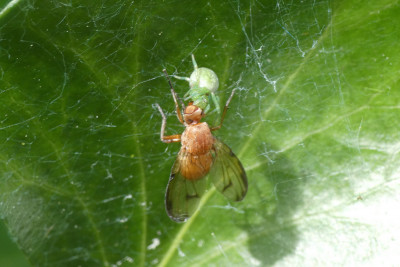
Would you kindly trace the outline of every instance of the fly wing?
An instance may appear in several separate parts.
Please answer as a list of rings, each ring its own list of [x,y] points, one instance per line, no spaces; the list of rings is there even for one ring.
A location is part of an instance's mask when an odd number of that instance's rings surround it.
[[[247,192],[248,185],[247,178],[245,171],[240,161],[228,146],[222,142],[217,139],[216,138],[213,147],[215,154],[214,162],[209,174],[215,187],[219,191],[227,198],[232,201],[241,201],[245,196]]]
[[[180,171],[182,166],[181,164],[184,157],[184,152],[179,152],[178,156],[172,168],[170,178],[167,187],[165,198],[165,204],[167,213],[171,219],[177,222],[184,222],[193,215],[197,208],[200,200],[206,189],[206,179],[189,180],[184,177]]]

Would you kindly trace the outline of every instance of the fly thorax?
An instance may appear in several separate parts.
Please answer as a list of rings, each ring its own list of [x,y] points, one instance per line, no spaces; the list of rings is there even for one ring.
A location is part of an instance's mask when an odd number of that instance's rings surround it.
[[[205,122],[187,126],[184,132],[181,137],[182,148],[186,150],[188,153],[195,154],[202,154],[210,152],[214,141],[214,137],[212,135],[209,127],[207,123]]]

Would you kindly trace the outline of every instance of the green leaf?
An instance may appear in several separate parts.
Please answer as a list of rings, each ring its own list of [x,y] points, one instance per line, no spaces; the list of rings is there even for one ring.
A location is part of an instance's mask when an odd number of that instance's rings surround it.
[[[397,1],[176,1],[12,1],[0,6],[0,214],[14,240],[34,266],[205,266],[258,266],[395,265],[400,235],[400,221],[396,212],[400,193],[399,172],[400,108],[399,75],[400,65],[398,44],[400,7]],[[218,95],[223,106],[233,88],[239,89],[233,99],[222,129],[215,134],[232,148],[245,167],[249,183],[248,195],[241,203],[230,203],[211,186],[200,202],[200,208],[186,224],[178,224],[170,220],[165,211],[164,194],[170,171],[180,144],[164,144],[159,141],[161,118],[153,104],[158,103],[168,114],[167,134],[180,134],[183,130],[174,113],[174,104],[162,69],[166,68],[170,74],[188,77],[193,70],[190,56],[193,52],[200,67],[213,69],[221,80]],[[189,89],[186,81],[173,80],[176,90],[182,96]],[[218,119],[215,111],[205,120],[211,125]]]

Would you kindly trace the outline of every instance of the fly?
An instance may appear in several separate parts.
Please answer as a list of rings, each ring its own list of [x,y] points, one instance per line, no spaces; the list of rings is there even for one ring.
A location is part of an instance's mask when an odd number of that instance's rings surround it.
[[[162,116],[162,123],[160,135],[161,141],[165,143],[181,142],[181,148],[172,168],[165,196],[165,204],[167,213],[171,219],[177,222],[184,222],[194,214],[198,207],[201,198],[206,190],[206,180],[205,178],[208,174],[216,189],[220,192],[228,199],[232,201],[241,201],[245,196],[247,192],[248,184],[245,171],[240,161],[228,146],[218,139],[213,136],[212,132],[221,128],[230,102],[234,94],[235,90],[233,90],[224,108],[219,125],[210,128],[206,122],[200,122],[205,115],[202,109],[191,102],[184,109],[183,116],[180,110],[177,95],[173,88],[166,70],[163,70],[168,80],[175,105],[177,116],[179,120],[185,127],[184,133],[180,134],[165,136],[166,120],[166,116],[161,108],[157,103],[156,105]]]

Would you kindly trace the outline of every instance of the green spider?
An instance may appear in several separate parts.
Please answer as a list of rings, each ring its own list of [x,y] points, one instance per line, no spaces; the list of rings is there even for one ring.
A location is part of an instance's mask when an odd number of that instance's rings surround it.
[[[190,86],[189,90],[184,96],[185,101],[189,100],[193,101],[193,105],[200,107],[206,113],[210,110],[211,106],[209,103],[209,99],[211,98],[217,110],[218,114],[220,114],[219,98],[215,94],[219,86],[219,81],[217,76],[213,70],[203,67],[199,68],[192,53],[192,61],[194,66],[194,70],[190,76],[190,78],[173,75],[174,78],[188,81]]]

